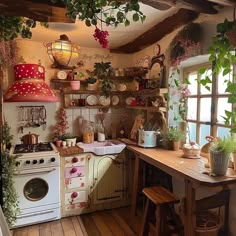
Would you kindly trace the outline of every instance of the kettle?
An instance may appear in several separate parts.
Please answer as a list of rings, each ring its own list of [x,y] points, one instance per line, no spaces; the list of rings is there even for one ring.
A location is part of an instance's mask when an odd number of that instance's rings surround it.
[[[26,145],[38,144],[38,136],[40,135],[35,134],[31,134],[29,131],[29,134],[27,134],[21,137],[21,140],[25,146]]]

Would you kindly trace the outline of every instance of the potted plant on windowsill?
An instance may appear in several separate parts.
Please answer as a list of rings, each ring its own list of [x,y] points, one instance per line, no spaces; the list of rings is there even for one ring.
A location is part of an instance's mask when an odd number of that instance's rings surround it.
[[[212,144],[209,149],[210,151],[210,162],[211,170],[212,174],[217,175],[225,175],[228,167],[229,162],[231,155],[231,153],[235,151],[236,149],[236,141],[233,137],[229,136],[227,137],[222,138],[224,139],[217,138]]]
[[[167,130],[162,132],[162,136],[163,144],[164,148],[170,150],[179,150],[180,142],[186,140],[186,132],[182,130],[181,130],[177,127],[169,127]]]

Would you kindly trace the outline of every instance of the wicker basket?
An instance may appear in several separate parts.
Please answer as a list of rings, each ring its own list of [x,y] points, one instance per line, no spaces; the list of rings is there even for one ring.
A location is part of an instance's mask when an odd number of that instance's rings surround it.
[[[195,235],[198,236],[217,236],[219,231],[222,226],[222,219],[220,215],[220,211],[218,209],[218,213],[215,213],[210,211],[206,211],[199,213],[198,212],[196,226],[195,231]]]

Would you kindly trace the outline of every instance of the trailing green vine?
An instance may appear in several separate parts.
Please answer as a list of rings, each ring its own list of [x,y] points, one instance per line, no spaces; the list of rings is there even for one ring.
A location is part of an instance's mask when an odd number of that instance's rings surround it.
[[[18,197],[16,193],[16,191],[13,185],[14,170],[15,164],[15,160],[14,156],[9,155],[9,151],[4,151],[1,153],[2,171],[2,178],[3,198],[3,204],[2,209],[4,213],[4,215],[9,226],[11,226],[15,223],[17,214],[19,213],[18,201]]]
[[[5,122],[3,126],[3,150],[1,154],[2,176],[2,180],[3,200],[3,204],[2,208],[4,213],[4,215],[9,226],[11,226],[15,223],[17,214],[19,213],[18,201],[18,197],[15,190],[13,181],[14,175],[15,161],[15,157],[9,154],[9,150],[4,148],[10,148],[11,144],[11,141],[13,137],[10,133],[10,128],[7,122]]]
[[[75,0],[77,1],[69,0],[51,0],[52,3],[56,3],[61,2],[66,6],[67,10],[67,16],[73,20],[77,18],[82,21],[85,21],[86,26],[90,27],[91,26],[96,26],[95,30],[94,37],[100,43],[103,48],[108,48],[108,40],[107,38],[109,34],[108,32],[103,30],[102,27],[103,24],[116,27],[120,24],[124,24],[126,26],[130,26],[130,21],[128,17],[128,13],[132,12],[132,19],[136,22],[140,20],[143,22],[146,17],[140,10],[139,0],[122,1],[116,0]]]

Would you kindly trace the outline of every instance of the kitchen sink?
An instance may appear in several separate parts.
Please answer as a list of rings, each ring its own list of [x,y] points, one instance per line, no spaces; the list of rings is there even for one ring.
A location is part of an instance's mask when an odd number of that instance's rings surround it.
[[[117,140],[106,140],[108,141],[100,142],[95,142],[87,144],[81,142],[77,143],[77,146],[83,149],[84,152],[91,152],[97,155],[115,154],[117,154],[121,152],[126,146],[125,144]]]

